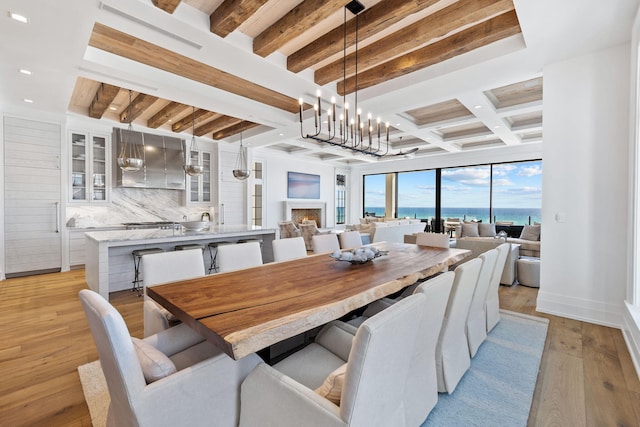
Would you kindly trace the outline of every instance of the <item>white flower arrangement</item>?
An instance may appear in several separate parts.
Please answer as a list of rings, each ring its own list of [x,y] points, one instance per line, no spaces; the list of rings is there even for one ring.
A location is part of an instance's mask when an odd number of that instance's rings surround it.
[[[335,259],[339,261],[347,261],[353,264],[362,264],[370,261],[376,258],[387,254],[387,251],[381,251],[374,246],[364,246],[348,251],[343,251],[337,250],[333,252],[330,256]]]

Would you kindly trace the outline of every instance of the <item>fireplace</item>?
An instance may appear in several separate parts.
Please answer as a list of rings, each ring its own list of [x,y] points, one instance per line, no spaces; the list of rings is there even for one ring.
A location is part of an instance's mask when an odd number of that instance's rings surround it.
[[[326,227],[326,217],[325,213],[326,207],[326,203],[322,202],[299,201],[301,202],[284,201],[284,219],[292,221],[296,226],[306,219],[309,220],[315,220],[318,227]]]

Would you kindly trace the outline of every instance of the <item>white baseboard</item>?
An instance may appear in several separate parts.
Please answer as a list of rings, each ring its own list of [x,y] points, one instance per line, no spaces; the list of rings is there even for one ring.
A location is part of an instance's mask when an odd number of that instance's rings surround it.
[[[622,329],[623,336],[632,359],[638,377],[640,378],[640,307],[634,306],[625,301],[624,320],[624,326]]]
[[[536,307],[537,311],[560,316],[591,323],[622,329],[624,324],[622,312],[624,311],[623,304],[609,304],[598,301],[589,300],[551,293],[545,292],[541,288],[538,294]]]

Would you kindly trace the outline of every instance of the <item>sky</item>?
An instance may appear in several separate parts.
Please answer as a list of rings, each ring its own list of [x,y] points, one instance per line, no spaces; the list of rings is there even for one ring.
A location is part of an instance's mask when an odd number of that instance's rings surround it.
[[[542,161],[523,162],[493,165],[493,208],[541,208]],[[491,172],[490,165],[442,169],[442,207],[489,207]],[[398,173],[399,207],[435,207],[435,170]],[[385,179],[384,175],[370,175],[365,177],[365,207],[384,207]]]

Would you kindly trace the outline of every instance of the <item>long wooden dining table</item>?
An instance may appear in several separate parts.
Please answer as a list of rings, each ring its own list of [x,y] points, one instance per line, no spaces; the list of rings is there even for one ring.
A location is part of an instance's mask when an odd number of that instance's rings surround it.
[[[310,255],[304,258],[281,262],[268,263],[258,267],[211,275],[146,288],[147,294],[179,319],[193,328],[208,340],[217,345],[235,360],[339,318],[356,309],[401,290],[421,279],[427,278],[470,255],[470,251],[452,248],[448,249],[397,243],[380,242],[374,245],[388,254],[365,264],[355,264],[335,260],[327,254]]]

